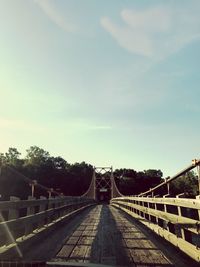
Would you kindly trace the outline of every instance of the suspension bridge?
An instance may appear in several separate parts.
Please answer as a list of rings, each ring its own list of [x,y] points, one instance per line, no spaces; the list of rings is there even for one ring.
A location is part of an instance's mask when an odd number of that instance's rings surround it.
[[[123,196],[117,188],[112,168],[108,167],[95,167],[89,188],[82,196],[76,197],[64,196],[31,180],[24,177],[31,186],[32,194],[27,200],[22,200],[12,195],[9,201],[0,201],[0,266],[103,266],[189,266],[199,266],[200,260],[200,195],[193,198],[186,198],[183,193],[174,197],[170,196],[170,182],[196,168],[199,174],[198,185],[200,190],[200,160],[193,160],[192,164],[172,177],[166,179],[160,184],[136,196]],[[34,191],[38,186],[48,191],[48,198],[41,196],[39,200],[34,197]],[[166,187],[166,194],[161,196],[156,193],[160,187]]]

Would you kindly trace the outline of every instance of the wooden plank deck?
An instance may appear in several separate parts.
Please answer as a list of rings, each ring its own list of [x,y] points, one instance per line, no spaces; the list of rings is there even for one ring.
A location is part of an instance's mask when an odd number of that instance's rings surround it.
[[[72,234],[68,236],[60,250],[51,261],[51,264],[60,262],[73,266],[73,265],[82,266],[93,263],[94,264],[98,264],[114,266],[136,266],[141,267],[154,266],[158,267],[187,266],[183,263],[179,265],[173,263],[162,249],[143,232],[140,227],[128,219],[126,215],[114,207],[107,205],[98,205],[93,208]]]

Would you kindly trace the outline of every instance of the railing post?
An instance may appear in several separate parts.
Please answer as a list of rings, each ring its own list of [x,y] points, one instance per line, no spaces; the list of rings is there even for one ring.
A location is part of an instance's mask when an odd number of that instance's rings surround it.
[[[8,218],[8,220],[16,219],[19,218],[19,210],[16,208],[11,208],[13,209],[9,209]],[[20,198],[13,196],[11,196],[10,199],[10,201],[20,201]]]
[[[167,182],[167,178],[165,178],[165,183],[167,187],[167,194],[163,195],[164,198],[169,197],[170,197],[170,184],[171,183]]]
[[[198,220],[200,220],[200,209],[198,209]],[[199,195],[195,197],[197,198],[196,199],[200,200],[200,195]]]
[[[158,216],[155,216],[156,222],[157,226],[158,224]],[[157,203],[155,203],[155,210],[159,210],[157,208]]]
[[[198,186],[199,196],[200,194],[200,165],[197,166],[198,180]]]
[[[37,180],[32,180],[29,184],[31,188],[31,196],[34,197],[35,189],[36,184],[37,186]]]
[[[66,200],[69,198],[65,198],[62,203],[62,206],[66,206],[67,205],[69,200]],[[67,214],[68,210],[68,208],[66,211],[66,208],[62,210],[62,216],[65,216]]]
[[[8,220],[18,219],[19,217],[19,209],[17,208],[11,208],[10,210],[9,208],[8,216]],[[11,232],[13,233],[9,233],[6,238],[6,242],[4,243],[8,244],[13,243],[13,242],[16,238],[17,237],[17,233],[18,229],[14,229],[16,230]],[[20,201],[20,198],[13,196],[11,196],[10,199],[10,201]]]
[[[169,230],[168,222],[164,221],[164,227],[168,232]],[[164,204],[164,212],[167,213],[167,204]]]
[[[31,223],[27,225],[26,224],[25,231],[25,235],[26,235],[30,234],[33,230],[33,224]],[[27,216],[32,215],[36,212],[33,211],[35,211],[35,207],[30,206],[32,207],[27,207]],[[35,200],[35,197],[29,196],[28,195],[28,200]]]
[[[68,203],[69,206],[67,210],[66,209],[66,214],[72,212],[73,210],[73,208],[74,202],[72,198],[70,198],[70,201]]]
[[[51,198],[52,196],[53,190],[54,192],[53,188],[49,188],[48,193],[48,198]]]
[[[57,195],[55,198],[55,203],[54,207],[55,209],[61,205],[59,204],[58,201],[60,199]],[[55,213],[55,217],[52,219],[57,220],[55,219],[59,218],[60,213],[58,212],[59,213]]]
[[[185,240],[185,236],[184,229],[179,225],[178,224],[179,231],[180,229],[181,237],[181,238]],[[178,215],[181,216],[182,216],[181,211],[181,207],[179,206],[177,206],[178,210]],[[176,230],[177,232],[177,229]]]
[[[52,203],[54,199],[55,198],[51,196],[51,197],[48,198],[48,202],[49,200],[48,205],[48,210],[53,209],[53,207],[54,203]],[[52,219],[53,216],[51,216],[47,218],[47,224],[51,223],[53,221],[53,217]]]
[[[199,192],[198,193],[199,195],[195,196],[197,197],[195,198],[200,200],[200,170],[200,165],[197,166],[198,181],[198,190]],[[198,210],[198,215],[200,221],[200,210]]]
[[[62,202],[61,200],[60,207],[61,207],[65,205],[64,196],[65,195],[61,195]],[[60,215],[60,217],[64,216],[64,214],[65,214],[63,209],[62,208]]]
[[[171,184],[167,183],[167,194],[170,195],[170,185]]]
[[[148,202],[147,201],[147,206],[149,212],[150,207],[150,203]],[[150,214],[148,214],[148,220],[150,223],[151,218]]]
[[[39,208],[39,212],[42,212],[46,210],[46,204],[45,203],[41,203]],[[39,222],[38,227],[40,227],[40,228],[44,226],[45,222],[45,218],[44,220],[42,219],[40,223]],[[40,196],[40,200],[44,200],[45,202],[46,198],[47,197],[42,196]]]

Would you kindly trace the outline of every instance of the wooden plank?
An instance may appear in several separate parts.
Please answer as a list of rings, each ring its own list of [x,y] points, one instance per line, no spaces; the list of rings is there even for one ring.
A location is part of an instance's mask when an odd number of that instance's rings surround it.
[[[80,245],[90,245],[91,246],[94,240],[93,236],[92,239],[89,235],[89,237],[87,236],[84,236],[80,237],[80,238],[77,244]]]
[[[88,261],[90,260],[91,252],[91,248],[92,244],[97,232],[98,218],[98,216],[94,221],[94,215],[95,213],[95,217],[98,213],[100,217],[100,209],[96,207],[90,211],[87,217],[76,229],[67,240],[65,244],[58,254],[56,256],[55,260],[61,258],[65,260],[65,261],[74,262],[79,262]]]
[[[132,263],[133,264],[137,265],[142,266],[142,265],[147,266],[147,264],[151,265],[158,264],[167,264],[171,265],[169,261],[164,257],[162,252],[149,240],[147,238],[141,231],[141,230],[136,227],[132,227],[132,224],[128,221],[122,220],[119,218],[119,214],[117,214],[113,209],[113,214],[117,223],[118,228],[121,233],[121,236],[123,240],[123,244],[125,244],[127,253],[129,255],[129,259]],[[133,228],[134,230],[131,234],[131,228]],[[123,232],[125,228],[127,232]],[[123,227],[121,227],[122,222],[123,223]]]
[[[99,205],[92,209],[88,214],[87,218],[85,219],[68,239],[62,249],[53,260],[63,259],[68,263],[72,262],[79,264],[100,264],[118,266],[139,266],[137,267],[148,266],[173,266],[173,265],[163,252],[159,248],[157,245],[148,238],[147,233],[142,232],[138,225],[134,225],[132,221],[128,220],[126,215],[119,210],[111,206],[106,205],[102,206]]]
[[[68,245],[64,245],[57,255],[56,257],[59,258],[63,258],[68,259],[68,258],[72,252],[73,248],[74,250],[74,245],[70,245],[66,244]]]
[[[142,218],[142,221],[140,216],[123,207],[120,207],[120,209],[126,212],[126,213],[139,220],[146,226],[168,241],[174,245],[175,246],[176,246],[185,253],[197,262],[200,262],[200,253],[199,249],[195,246],[184,240],[180,238],[177,238],[175,235],[155,224]],[[116,204],[114,206],[118,207],[120,206]]]
[[[72,236],[75,237],[80,237],[83,232],[84,231],[76,230],[73,234]]]
[[[78,236],[71,236],[66,242],[66,244],[71,245],[76,245],[77,244],[80,237]]]
[[[84,261],[85,254],[87,250],[87,246],[85,245],[76,245],[73,250],[71,254],[70,253],[69,261],[82,262]]]

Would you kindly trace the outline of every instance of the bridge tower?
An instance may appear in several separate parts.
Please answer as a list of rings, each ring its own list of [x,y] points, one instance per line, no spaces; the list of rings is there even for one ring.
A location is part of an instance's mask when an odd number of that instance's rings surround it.
[[[116,185],[113,173],[113,171],[112,167],[94,167],[93,172],[93,176],[89,187],[87,191],[82,197],[86,197],[94,199],[98,201],[108,201],[113,198],[123,196],[119,191]]]

